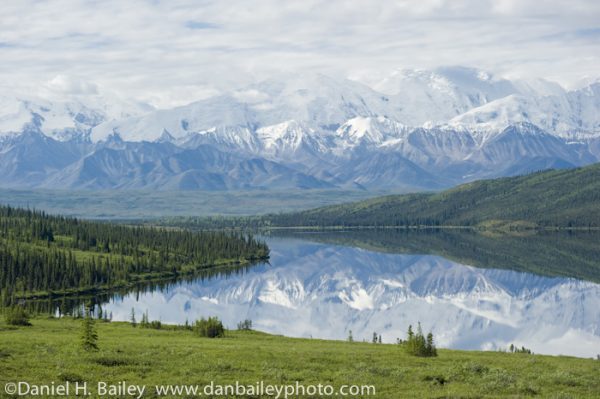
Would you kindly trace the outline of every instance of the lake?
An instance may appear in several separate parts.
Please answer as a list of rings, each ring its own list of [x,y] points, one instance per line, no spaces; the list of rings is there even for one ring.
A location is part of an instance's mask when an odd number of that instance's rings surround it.
[[[381,335],[384,343],[394,343],[399,338],[405,338],[408,326],[421,324],[425,333],[432,331],[438,347],[475,350],[506,350],[510,344],[527,347],[536,353],[594,357],[600,353],[600,285],[598,281],[598,235],[567,235],[484,237],[479,234],[452,233],[381,232],[288,233],[264,237],[271,250],[270,262],[232,272],[168,284],[123,295],[114,295],[103,307],[104,311],[111,312],[114,320],[129,320],[132,307],[140,319],[146,310],[151,320],[180,324],[203,317],[218,316],[228,328],[235,328],[239,321],[251,318],[254,329],[285,336],[345,340],[351,332],[355,341],[371,341],[374,332]]]

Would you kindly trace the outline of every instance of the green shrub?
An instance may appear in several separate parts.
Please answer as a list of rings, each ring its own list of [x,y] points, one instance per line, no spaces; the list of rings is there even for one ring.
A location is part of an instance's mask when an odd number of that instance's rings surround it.
[[[30,326],[31,324],[29,321],[29,316],[26,311],[22,306],[14,306],[14,307],[7,309],[5,316],[5,320],[8,325],[19,326]]]
[[[216,317],[210,317],[207,319],[203,319],[197,320],[195,325],[195,329],[200,336],[205,337],[212,338],[223,337],[225,334],[225,330],[223,325],[221,321]]]
[[[252,328],[252,320],[248,319],[243,320],[245,321],[240,321],[237,325],[237,329],[240,330],[251,330]]]
[[[433,339],[433,335],[431,332],[425,337],[422,332],[422,328],[419,322],[416,334],[412,329],[412,325],[409,326],[408,331],[408,336],[406,341],[402,341],[401,345],[404,347],[408,354],[421,357],[433,357],[437,356],[437,350],[434,344]]]
[[[116,367],[130,365],[130,361],[126,359],[117,357],[106,356],[104,357],[97,358],[93,361],[100,365],[107,367]]]
[[[140,323],[140,326],[143,328],[156,329],[160,329],[162,328],[162,324],[161,321],[155,320],[152,321],[143,323]]]
[[[75,373],[69,372],[62,372],[58,374],[58,379],[65,382],[82,383],[86,380],[80,375]]]

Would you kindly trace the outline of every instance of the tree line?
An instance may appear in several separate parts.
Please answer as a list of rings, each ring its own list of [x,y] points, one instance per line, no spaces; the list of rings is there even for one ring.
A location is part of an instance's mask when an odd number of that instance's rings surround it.
[[[0,293],[3,303],[16,296],[39,293],[60,292],[98,287],[114,287],[135,281],[171,277],[227,263],[244,263],[268,258],[269,252],[267,245],[248,234],[229,232],[193,232],[176,229],[137,227],[89,221],[66,217],[49,215],[40,211],[0,206]]]
[[[566,170],[553,170],[533,173],[522,176],[476,181],[438,193],[424,193],[384,196],[361,201],[295,212],[245,217],[184,217],[163,219],[160,224],[172,226],[183,226],[197,229],[236,228],[309,227],[378,227],[401,226],[405,227],[426,226],[472,226],[485,227],[486,223],[495,223],[507,226],[557,228],[584,228],[595,229],[600,227],[600,163],[585,167]]]

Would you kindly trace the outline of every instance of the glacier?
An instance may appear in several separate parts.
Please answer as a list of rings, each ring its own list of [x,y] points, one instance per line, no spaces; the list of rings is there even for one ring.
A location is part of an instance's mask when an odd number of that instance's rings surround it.
[[[157,110],[145,104],[99,94],[58,99],[49,99],[7,92],[0,96],[0,186],[6,188],[204,190],[344,188],[349,189],[402,191],[436,190],[477,179],[513,175],[544,169],[583,166],[600,160],[600,82],[575,90],[567,90],[554,83],[540,79],[527,81],[498,78],[487,72],[465,67],[446,67],[433,70],[400,70],[369,86],[359,82],[315,73],[287,74],[183,106]]]

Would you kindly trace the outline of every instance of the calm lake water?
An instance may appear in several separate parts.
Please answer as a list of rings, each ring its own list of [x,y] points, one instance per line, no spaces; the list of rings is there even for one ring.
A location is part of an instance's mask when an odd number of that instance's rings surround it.
[[[129,320],[132,307],[138,316],[147,311],[151,320],[160,320],[164,323],[179,323],[216,315],[231,329],[241,320],[252,319],[254,329],[289,336],[346,340],[351,330],[354,340],[371,340],[374,332],[381,335],[384,343],[392,343],[405,336],[409,324],[421,323],[425,332],[432,331],[439,347],[478,350],[506,349],[510,344],[527,347],[537,353],[594,357],[600,353],[600,285],[594,282],[595,274],[587,281],[570,277],[545,276],[520,270],[518,264],[535,270],[549,262],[535,255],[534,244],[520,262],[518,255],[502,253],[504,246],[491,238],[491,248],[478,240],[464,250],[466,259],[446,248],[456,248],[458,244],[425,236],[415,241],[399,234],[389,246],[393,233],[384,233],[378,237],[332,234],[320,236],[315,234],[265,238],[271,250],[270,262],[235,272],[191,281],[174,283],[157,289],[116,296],[102,306],[105,311],[112,312],[114,320]],[[539,250],[558,262],[569,263],[541,246]],[[582,250],[573,254],[573,259],[594,255]],[[582,270],[590,270],[584,259]],[[576,237],[572,241],[577,244],[582,241]],[[560,263],[554,269],[562,271]],[[470,242],[459,238],[458,243]],[[434,246],[421,244],[436,242]],[[508,247],[519,247],[509,242]]]

